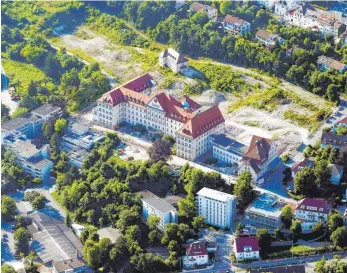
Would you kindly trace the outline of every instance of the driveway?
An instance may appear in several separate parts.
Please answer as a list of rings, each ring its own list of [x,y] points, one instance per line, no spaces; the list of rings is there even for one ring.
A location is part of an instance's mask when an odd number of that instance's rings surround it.
[[[5,91],[1,91],[1,103],[7,106],[10,110],[10,114],[13,114],[16,109],[18,108],[19,100],[14,101],[12,100],[11,99],[10,95],[8,91],[9,90],[3,90]]]

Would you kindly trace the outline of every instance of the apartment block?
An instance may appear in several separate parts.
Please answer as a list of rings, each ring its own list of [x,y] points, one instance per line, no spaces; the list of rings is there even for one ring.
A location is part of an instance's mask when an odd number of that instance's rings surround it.
[[[215,190],[204,187],[197,194],[196,201],[197,211],[197,215],[205,217],[205,222],[208,224],[225,229],[231,229],[233,224],[233,220],[236,214],[236,196]]]
[[[231,34],[238,35],[236,34],[243,35],[244,35],[250,32],[250,23],[240,18],[234,16],[228,15],[227,14],[223,20],[223,26],[226,31]]]
[[[158,229],[163,232],[167,224],[172,223],[178,223],[178,213],[176,209],[164,200],[146,190],[139,193],[142,197],[142,215],[144,220],[147,220],[150,215],[154,215],[159,217],[160,221],[158,225]]]
[[[25,135],[17,135],[8,135],[4,140],[4,146],[12,150],[16,155],[18,164],[23,168],[25,173],[32,175],[34,177],[38,177],[43,180],[49,179],[51,171],[53,167],[53,162],[49,160],[49,145],[45,145],[38,149],[31,141],[27,139]]]

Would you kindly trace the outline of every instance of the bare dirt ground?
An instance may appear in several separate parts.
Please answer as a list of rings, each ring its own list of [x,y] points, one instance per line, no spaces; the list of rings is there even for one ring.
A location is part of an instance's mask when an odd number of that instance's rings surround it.
[[[243,143],[249,144],[252,135],[257,135],[277,140],[279,147],[279,153],[283,152],[292,154],[301,143],[307,143],[309,136],[308,130],[295,125],[283,119],[283,112],[286,110],[294,110],[305,114],[305,109],[291,104],[280,105],[274,112],[268,112],[247,107],[242,108],[235,112],[229,114],[228,109],[231,103],[237,100],[235,96],[221,92],[217,92],[213,90],[208,90],[198,96],[194,96],[194,100],[203,105],[211,105],[218,104],[223,114],[226,121],[226,131],[230,136]],[[87,33],[88,37],[83,39],[74,34],[61,34],[59,43],[67,48],[80,50],[93,57],[111,71],[118,81],[123,82],[128,80],[145,72],[149,72],[157,83],[156,89],[163,89],[162,86],[165,82],[166,76],[155,68],[151,71],[145,71],[142,67],[143,63],[133,61],[132,57],[135,49],[138,53],[147,54],[144,50],[137,48],[121,46],[113,44],[104,37],[96,34],[87,28],[83,27],[79,30]],[[299,87],[283,80],[279,87],[296,93],[309,101],[318,105],[326,105],[324,100],[306,91]],[[225,64],[237,71],[248,75],[243,75],[243,79],[251,84],[255,84],[259,83],[261,88],[269,87],[268,83],[271,82],[271,78],[265,75],[261,75],[262,81],[251,76],[257,73],[246,68]],[[183,90],[186,84],[194,84],[195,80],[180,76],[174,76],[173,82],[165,90],[176,98],[180,98]],[[91,119],[90,112],[81,114],[88,120]],[[216,62],[211,63],[222,64]]]

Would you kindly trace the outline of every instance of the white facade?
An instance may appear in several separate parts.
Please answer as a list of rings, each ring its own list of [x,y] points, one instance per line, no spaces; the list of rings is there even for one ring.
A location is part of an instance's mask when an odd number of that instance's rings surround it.
[[[306,198],[301,201],[298,205],[295,210],[295,218],[302,221],[302,227],[303,231],[312,231],[313,226],[319,222],[320,222],[324,225],[328,218],[328,215],[331,210],[331,206],[327,204],[323,201],[322,200],[310,199]]]
[[[258,239],[255,237],[239,237],[234,239],[233,248],[234,253],[237,261],[244,260],[258,260],[259,258],[259,252]]]
[[[244,35],[250,32],[250,27],[251,27],[250,23],[242,19],[229,15],[228,15],[224,18],[223,22],[223,26],[225,30],[229,33],[236,35],[237,34]]]
[[[166,66],[170,68],[173,72],[179,73],[183,71],[184,69],[188,68],[188,59],[184,57],[184,56],[173,49],[171,48],[170,48],[159,54],[159,64],[162,66]]]
[[[142,201],[142,213],[144,220],[147,220],[150,215],[154,215],[159,217],[160,221],[158,225],[158,229],[163,232],[165,228],[166,225],[170,223],[178,223],[178,213],[176,209],[175,208],[165,201],[154,195],[152,196],[154,197],[147,198],[143,198]]]
[[[233,220],[236,214],[236,196],[232,195],[204,187],[197,194],[197,215],[205,217],[205,222],[208,224],[219,227],[224,229],[227,228],[232,229]]]

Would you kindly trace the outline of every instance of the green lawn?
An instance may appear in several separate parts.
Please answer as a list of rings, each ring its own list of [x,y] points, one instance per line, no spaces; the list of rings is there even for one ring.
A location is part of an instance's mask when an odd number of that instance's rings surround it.
[[[47,77],[44,72],[39,69],[33,65],[21,62],[14,61],[7,59],[3,59],[2,64],[4,68],[6,73],[10,80],[10,85],[17,82],[17,89],[20,96],[24,96],[31,81],[37,81],[41,80],[48,79],[46,86],[49,90],[53,90],[54,86],[52,79]]]

